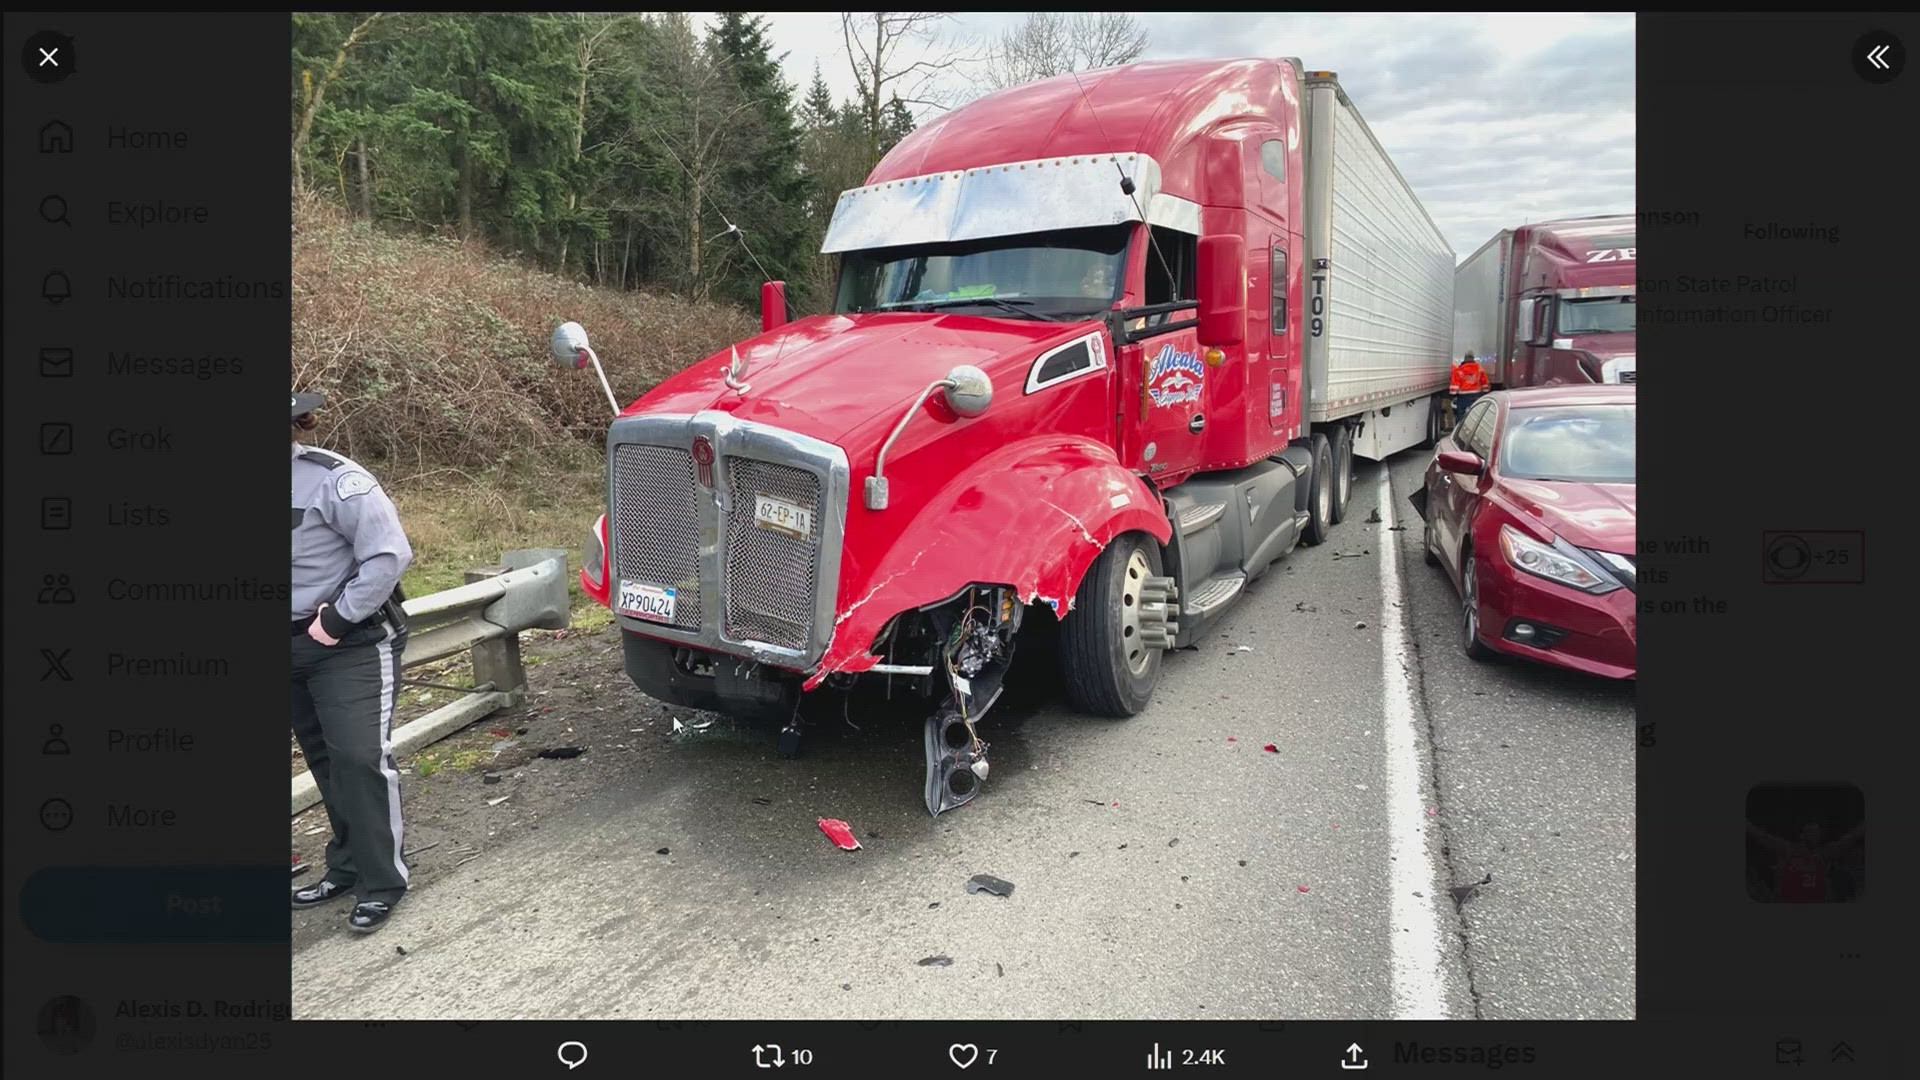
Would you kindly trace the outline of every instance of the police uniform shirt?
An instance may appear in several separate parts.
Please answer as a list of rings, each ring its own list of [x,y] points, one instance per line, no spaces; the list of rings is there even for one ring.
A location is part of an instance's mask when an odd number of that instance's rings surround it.
[[[371,474],[347,458],[297,443],[292,444],[291,492],[292,558],[291,621],[312,618],[322,603],[330,603],[347,623],[359,623],[376,614],[391,594],[413,555],[392,501]]]

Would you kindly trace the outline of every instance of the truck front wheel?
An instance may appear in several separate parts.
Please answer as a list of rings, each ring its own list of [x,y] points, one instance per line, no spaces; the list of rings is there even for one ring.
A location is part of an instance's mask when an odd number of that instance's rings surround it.
[[[1304,537],[1308,545],[1322,544],[1329,536],[1334,523],[1334,463],[1330,443],[1323,433],[1315,432],[1311,438],[1312,465],[1309,480],[1309,519]]]
[[[1158,680],[1164,653],[1176,631],[1173,579],[1161,576],[1160,547],[1149,535],[1128,533],[1114,539],[1097,558],[1080,583],[1071,611],[1060,622],[1059,653],[1068,700],[1077,711],[1116,717],[1132,716],[1146,707]]]

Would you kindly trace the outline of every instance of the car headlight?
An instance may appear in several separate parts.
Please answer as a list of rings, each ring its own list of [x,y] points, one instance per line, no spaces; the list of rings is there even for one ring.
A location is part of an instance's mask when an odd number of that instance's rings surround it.
[[[601,537],[601,530],[605,519],[603,514],[592,526],[583,549],[583,567],[587,576],[596,587],[605,587],[602,571],[606,561],[605,552]]]
[[[1559,544],[1546,544],[1527,536],[1512,526],[1502,524],[1500,537],[1502,548],[1508,563],[1518,570],[1577,589],[1598,595],[1621,588],[1620,583],[1571,547]]]

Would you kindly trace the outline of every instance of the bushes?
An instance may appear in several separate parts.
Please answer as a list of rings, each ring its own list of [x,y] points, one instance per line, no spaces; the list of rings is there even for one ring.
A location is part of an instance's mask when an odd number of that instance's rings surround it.
[[[499,258],[475,243],[384,235],[316,197],[296,200],[293,212],[292,387],[326,394],[316,441],[361,460],[392,460],[458,467],[490,466],[529,455],[568,451],[570,443],[601,444],[609,417],[604,395],[591,372],[563,373],[550,360],[547,341],[555,325],[571,319],[586,325],[615,393],[624,405],[674,371],[757,331],[757,317],[743,309],[652,294],[591,288]]]

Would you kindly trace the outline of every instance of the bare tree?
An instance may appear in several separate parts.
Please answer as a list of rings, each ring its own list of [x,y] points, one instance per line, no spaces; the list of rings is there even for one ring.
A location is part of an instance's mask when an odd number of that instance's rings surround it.
[[[660,15],[651,49],[650,77],[659,83],[649,90],[664,121],[657,126],[641,116],[642,135],[667,155],[685,179],[686,195],[682,221],[688,291],[694,298],[705,300],[733,254],[728,246],[709,252],[704,245],[725,236],[703,237],[703,219],[725,163],[729,142],[752,120],[748,111],[758,103],[741,95],[732,80],[700,42],[690,17],[683,12]]]
[[[985,72],[986,83],[997,90],[1059,75],[1127,63],[1140,57],[1149,45],[1146,30],[1132,16],[1121,12],[1088,12],[1072,13],[1041,11],[1031,13],[1021,25],[1004,33],[997,43]]]
[[[842,14],[843,40],[856,85],[856,103],[865,121],[871,157],[876,163],[879,159],[885,109],[896,96],[903,104],[945,108],[934,85],[942,74],[981,58],[970,51],[953,52],[943,33],[951,12],[865,12]],[[917,53],[918,59],[907,58]]]

